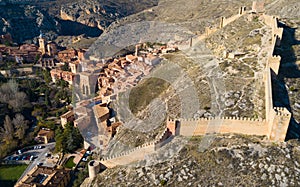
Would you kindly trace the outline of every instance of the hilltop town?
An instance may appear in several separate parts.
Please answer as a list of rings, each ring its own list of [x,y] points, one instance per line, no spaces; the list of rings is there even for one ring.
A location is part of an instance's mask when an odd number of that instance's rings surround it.
[[[49,14],[56,12],[64,22],[75,22],[102,31],[98,39],[82,34],[67,36],[50,37],[48,30],[35,35],[30,42],[16,43],[18,36],[9,31],[0,36],[0,125],[0,136],[3,140],[0,145],[1,168],[23,168],[16,180],[4,181],[2,185],[29,186],[104,186],[108,185],[157,186],[169,185],[208,186],[253,185],[298,186],[300,170],[299,127],[299,56],[300,48],[299,15],[287,16],[285,12],[276,10],[282,1],[235,2],[227,9],[221,6],[231,4],[223,1],[218,7],[213,3],[199,2],[199,7],[190,7],[191,15],[183,11],[176,19],[167,12],[173,13],[169,2],[161,1],[157,4],[153,1],[143,4],[141,10],[110,14],[105,23],[101,20],[112,10],[89,1],[84,3],[63,5],[59,11],[48,8]],[[6,1],[0,1],[1,6],[16,5],[24,7],[35,2]],[[208,11],[196,12],[200,6],[215,10],[210,16]],[[11,20],[2,19],[4,25],[8,26]],[[284,11],[296,12],[285,6]],[[47,4],[47,0],[40,2],[42,7]],[[187,7],[194,3],[186,2]],[[52,2],[57,7],[59,2]]]

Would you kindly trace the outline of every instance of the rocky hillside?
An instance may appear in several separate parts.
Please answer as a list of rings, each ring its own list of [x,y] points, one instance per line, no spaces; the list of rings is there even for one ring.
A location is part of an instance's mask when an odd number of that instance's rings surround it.
[[[82,0],[75,2],[71,2],[66,5],[62,5],[60,11],[60,18],[64,20],[70,20],[74,21],[93,27],[97,27],[103,31],[109,24],[118,19],[138,12],[143,10],[146,8],[152,7],[157,4],[157,0],[145,1],[134,1],[130,0],[126,1],[99,1],[93,0],[83,1]]]
[[[128,167],[119,167],[105,170],[92,182],[92,186],[117,186],[123,184],[120,186],[212,186],[300,186],[300,155],[299,142],[293,141],[277,144],[273,144],[265,142],[259,137],[251,137],[235,135],[230,136],[218,136],[205,151],[200,151],[202,137],[194,137],[188,143],[184,140],[180,138],[173,140],[171,145],[167,145],[160,150],[156,155],[149,156],[146,161],[134,164]],[[180,152],[174,156],[170,155],[171,150],[185,143],[186,144]],[[86,182],[81,186],[89,186]]]
[[[15,42],[21,43],[27,40],[31,40],[35,37],[39,35],[40,31],[43,31],[50,40],[57,38],[57,36],[75,36],[83,34],[89,37],[98,37],[106,27],[107,27],[113,22],[120,18],[136,13],[145,9],[156,5],[157,0],[143,1],[124,0],[120,1],[116,0],[104,1],[91,0],[87,1],[77,0],[73,1],[65,0],[52,0],[36,1],[26,1],[26,3],[10,4],[12,3],[0,3],[0,34],[9,33],[12,35]]]
[[[36,7],[31,5],[20,6],[18,5],[0,5],[0,34],[9,33],[11,34],[15,42],[22,42],[26,40],[31,39],[34,37],[38,36],[41,30],[47,32],[47,35],[50,39],[56,36],[60,31],[60,25],[53,17],[49,16],[46,12],[42,11]]]
[[[115,28],[115,26],[123,25],[134,22],[143,21],[152,21],[172,23],[176,24],[178,26],[184,27],[196,33],[203,33],[206,26],[211,26],[218,22],[219,22],[219,18],[223,16],[228,17],[238,13],[238,9],[242,6],[246,6],[249,11],[252,5],[252,1],[242,0],[222,0],[218,1],[204,0],[164,0],[159,0],[158,5],[152,8],[130,16],[128,16],[112,24],[111,29]],[[266,5],[273,1],[271,0],[266,0]]]
[[[274,1],[270,4],[267,7],[267,11],[269,14],[276,15],[280,16],[282,18],[286,18],[295,19],[299,21],[300,15],[300,2],[297,0],[291,0],[287,2],[288,1],[282,0],[277,0],[275,1]]]

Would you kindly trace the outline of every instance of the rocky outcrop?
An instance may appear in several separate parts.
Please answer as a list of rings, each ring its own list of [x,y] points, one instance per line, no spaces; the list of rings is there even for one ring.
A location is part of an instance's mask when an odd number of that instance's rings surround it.
[[[58,22],[53,18],[46,13],[42,11],[34,6],[28,5],[23,6],[17,5],[6,5],[4,6],[0,6],[0,34],[10,33],[12,35],[14,42],[22,42],[26,40],[31,39],[39,35],[40,31],[43,31],[47,36],[50,39],[54,38],[60,30],[60,26]]]
[[[157,4],[158,0],[153,0],[147,1],[143,0],[138,2],[132,1],[126,1],[122,0],[114,1],[106,2],[108,1],[101,1],[89,0],[87,1],[78,1],[70,3],[61,7],[60,14],[60,18],[64,20],[68,20],[75,21],[88,26],[93,27],[97,27],[101,30],[103,30],[107,27],[113,22],[123,17],[136,13],[145,9],[153,6]]]
[[[100,30],[104,30],[110,23],[117,19],[117,18],[121,16],[116,12],[106,12],[106,11],[99,2],[91,0],[92,1],[85,1],[72,3],[64,6],[63,5],[60,11],[60,18],[64,20],[69,20],[73,21],[92,27],[96,27],[100,29]]]
[[[45,0],[41,1],[15,1],[17,2],[0,1],[0,34],[10,33],[12,36],[15,42],[21,43],[27,40],[31,40],[39,34],[41,30],[49,40],[54,40],[58,35],[71,36],[85,34],[90,37],[98,37],[102,32],[106,28],[113,22],[122,17],[136,13],[145,9],[156,5],[159,0],[143,0],[139,1],[125,0],[114,0],[108,1],[100,0],[102,1],[90,0],[86,1],[80,0],[69,1],[69,0]]]

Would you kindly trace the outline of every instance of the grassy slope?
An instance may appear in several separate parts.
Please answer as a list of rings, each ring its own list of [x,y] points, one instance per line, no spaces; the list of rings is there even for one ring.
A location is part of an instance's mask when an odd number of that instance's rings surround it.
[[[140,111],[146,108],[151,101],[156,98],[162,93],[169,87],[168,83],[161,79],[155,78],[150,78],[143,81],[137,86],[131,90],[129,101],[129,105],[131,110],[133,114],[137,114]]]

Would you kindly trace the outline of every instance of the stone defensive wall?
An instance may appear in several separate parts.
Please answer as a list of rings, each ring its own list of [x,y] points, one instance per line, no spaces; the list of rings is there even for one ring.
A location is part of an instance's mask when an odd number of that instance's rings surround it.
[[[268,126],[266,120],[260,119],[243,118],[233,117],[223,117],[221,118],[208,118],[190,119],[186,119],[170,120],[166,123],[174,123],[178,122],[177,129],[178,127],[178,135],[187,136],[187,137],[218,133],[222,134],[233,133],[251,135],[255,135],[264,136],[268,130]]]
[[[284,141],[286,136],[291,117],[291,113],[285,108],[279,107],[274,107],[273,110],[270,110],[270,118],[268,122],[269,131],[267,133],[269,140],[277,142],[278,141]]]
[[[278,17],[275,16],[265,15],[265,14],[261,16],[263,17],[261,17],[266,25],[272,28],[272,32],[273,36],[272,40],[272,44],[275,44],[273,45],[275,48],[275,45],[279,46],[282,38],[283,32],[283,28],[278,27]]]
[[[110,157],[103,158],[100,162],[105,166],[108,168],[112,168],[118,165],[125,165],[136,161],[145,159],[146,155],[154,153],[154,152],[165,144],[169,142],[169,137],[173,134],[167,129],[169,128],[165,128],[162,134],[158,135],[153,142],[147,143],[120,154],[114,155]]]
[[[126,165],[128,164],[136,161],[145,159],[145,156],[149,154],[154,153],[155,149],[155,145],[154,142],[152,142],[150,143],[144,144],[140,146],[123,153],[116,155],[114,155],[111,157],[106,158],[100,161],[100,162],[108,168],[112,168],[118,165]]]
[[[272,141],[284,141],[291,117],[291,113],[285,108],[274,107],[273,103],[272,88],[272,79],[275,79],[278,74],[280,66],[281,56],[273,56],[274,52],[276,46],[280,46],[283,34],[283,28],[278,27],[278,17],[262,14],[261,18],[267,26],[269,26],[272,30],[272,36],[271,51],[269,52],[269,56],[267,61],[264,75],[265,89],[265,98],[266,118],[268,126],[268,134],[267,132],[268,138]]]
[[[205,33],[199,36],[198,37],[199,40],[203,40],[204,39],[215,32],[219,29],[222,28],[230,23],[234,21],[248,12],[246,12],[246,7],[242,6],[244,7],[240,7],[238,11],[238,14],[232,16],[228,18],[222,17],[221,18],[219,25],[219,27],[214,26],[210,27],[206,27],[205,29]]]
[[[220,24],[220,28],[222,28],[227,25],[234,21],[246,13],[246,7],[240,7],[238,14],[232,16],[228,18],[222,17],[221,18]]]

